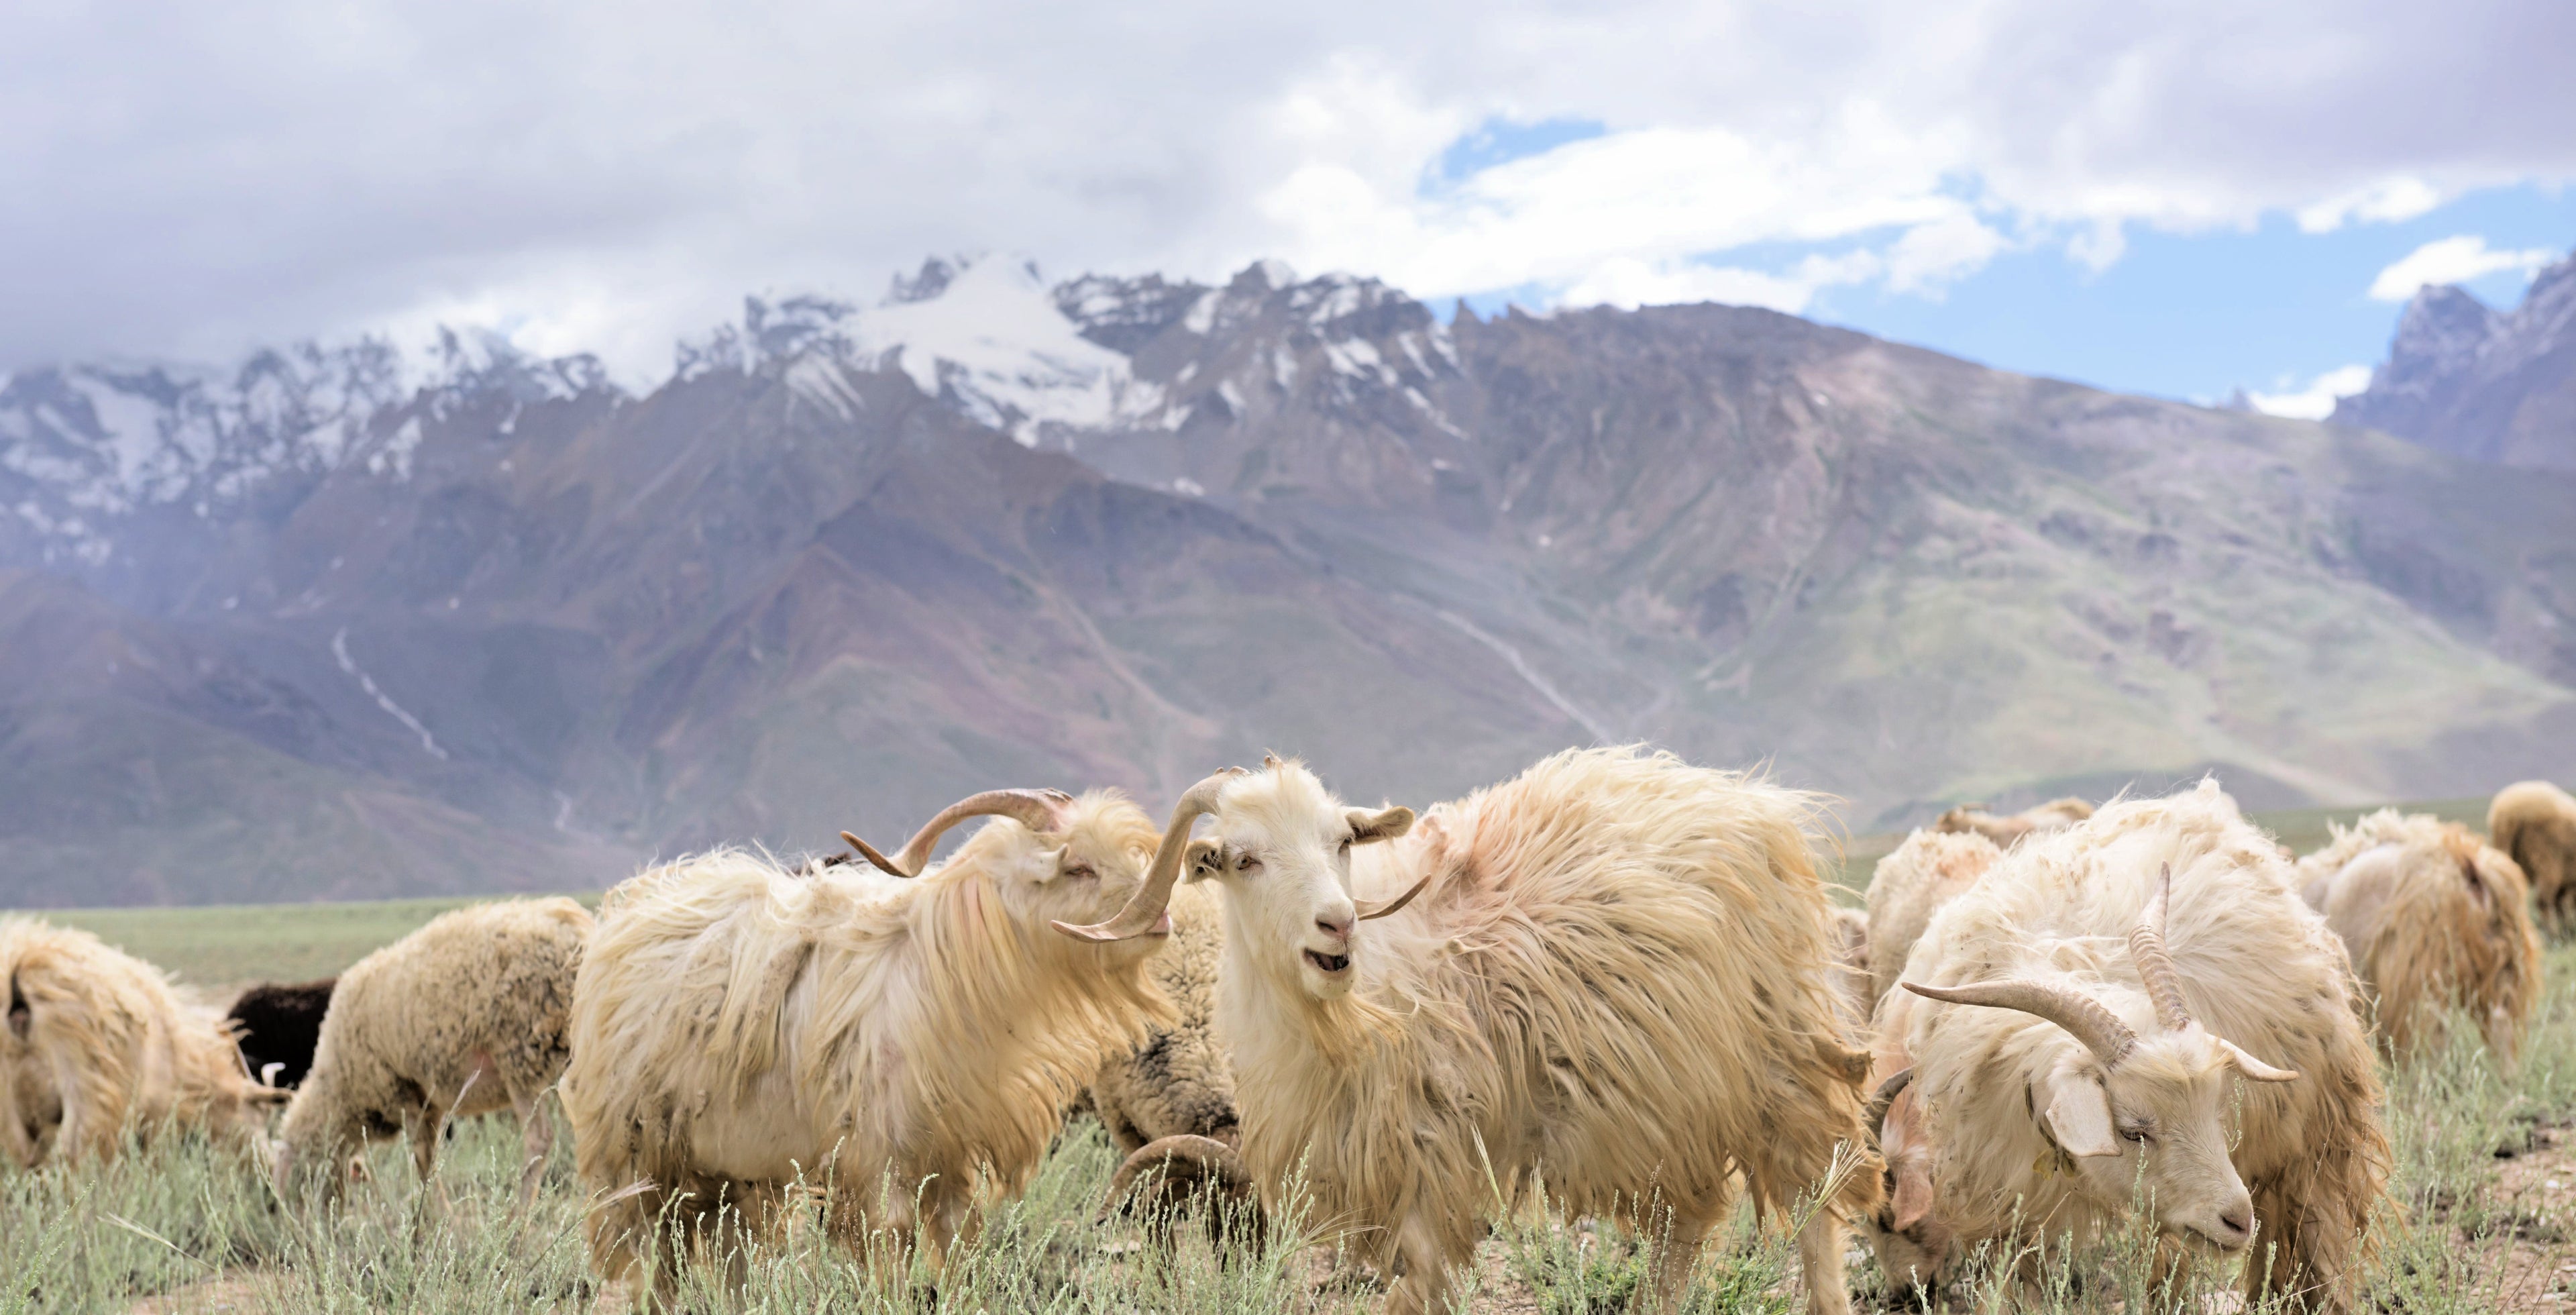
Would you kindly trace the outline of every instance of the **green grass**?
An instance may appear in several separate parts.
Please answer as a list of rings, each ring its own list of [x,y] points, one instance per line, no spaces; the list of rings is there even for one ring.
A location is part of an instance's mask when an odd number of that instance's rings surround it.
[[[103,1166],[0,1176],[0,1314],[226,1310],[261,1315],[356,1315],[360,1312],[583,1312],[611,1308],[586,1267],[568,1135],[559,1137],[535,1209],[521,1216],[515,1202],[517,1134],[504,1117],[463,1124],[441,1160],[446,1204],[421,1188],[399,1143],[376,1148],[367,1175],[332,1210],[287,1210],[238,1156],[185,1137],[166,1137]],[[1115,1153],[1088,1119],[1070,1124],[1024,1197],[993,1209],[980,1238],[957,1249],[937,1282],[875,1247],[874,1262],[822,1243],[810,1225],[751,1252],[734,1280],[693,1269],[682,1284],[688,1310],[784,1315],[814,1312],[1267,1312],[1293,1310],[1335,1315],[1375,1310],[1378,1290],[1355,1266],[1336,1261],[1330,1236],[1291,1217],[1249,1256],[1228,1265],[1189,1227],[1168,1263],[1156,1258],[1135,1221],[1095,1219]],[[2576,1112],[2576,947],[2551,954],[2552,986],[2517,1075],[2500,1075],[2470,1043],[2389,1074],[2396,1196],[2360,1308],[2425,1315],[2558,1308],[2537,1298],[2570,1253],[2560,1209],[2502,1189],[2499,1170]],[[1619,1310],[1641,1284],[1651,1248],[1609,1224],[1562,1225],[1530,1210],[1504,1216],[1459,1295],[1462,1311],[1586,1315]],[[2150,1245],[2128,1236],[2046,1269],[2034,1288],[1989,1275],[1964,1294],[1966,1306],[2089,1315],[2205,1315],[2225,1272],[2195,1272],[2176,1290],[2156,1291]],[[1798,1309],[1795,1254],[1780,1229],[1760,1230],[1747,1212],[1711,1242],[1683,1301],[1686,1313],[1786,1315]],[[1883,1282],[1865,1259],[1850,1274],[1860,1309],[1884,1309]]]
[[[368,953],[398,939],[442,913],[478,901],[469,897],[386,901],[237,906],[45,910],[34,914],[57,924],[82,927],[123,950],[176,974],[181,980],[207,986],[262,980],[291,981],[334,975]],[[579,897],[595,906],[596,895]]]

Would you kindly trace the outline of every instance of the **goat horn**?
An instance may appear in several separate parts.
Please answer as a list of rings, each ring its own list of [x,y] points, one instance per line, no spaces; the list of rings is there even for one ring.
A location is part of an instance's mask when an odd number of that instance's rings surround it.
[[[2137,1043],[2136,1033],[2096,1000],[2056,984],[2018,979],[1949,987],[1928,986],[1910,982],[1900,983],[1908,990],[1925,997],[1953,1003],[2013,1009],[2040,1017],[2073,1035],[2108,1068],[2116,1068]]]
[[[1191,829],[1200,815],[1215,811],[1222,788],[1242,772],[1240,768],[1227,768],[1194,784],[1178,801],[1142,886],[1111,920],[1082,927],[1056,920],[1050,924],[1060,932],[1078,939],[1104,943],[1138,937],[1168,926],[1167,906],[1187,852]]]
[[[1114,1172],[1107,1194],[1112,1202],[1125,1195],[1136,1178],[1149,1169],[1171,1162],[1189,1166],[1202,1177],[1214,1179],[1231,1191],[1238,1190],[1246,1178],[1238,1152],[1226,1143],[1203,1135],[1177,1134],[1154,1140],[1127,1157]]]
[[[1914,1069],[1910,1066],[1892,1075],[1879,1086],[1868,1101],[1865,1112],[1866,1124],[1874,1141],[1882,1137],[1884,1120],[1893,1102],[1911,1083],[1914,1077]]]
[[[1004,789],[981,792],[946,807],[915,833],[902,850],[891,860],[851,833],[844,831],[841,836],[873,865],[894,876],[909,878],[919,874],[944,833],[966,819],[979,816],[1007,816],[1036,832],[1058,829],[1071,796],[1054,789]]]
[[[1381,919],[1398,911],[1415,899],[1429,884],[1434,874],[1427,873],[1401,895],[1390,901],[1354,900],[1357,920]]]
[[[2293,1081],[2301,1077],[2297,1071],[2279,1069],[2264,1063],[2224,1038],[2214,1038],[2229,1056],[2236,1068],[2246,1077],[2254,1081],[2272,1083]]]
[[[2164,933],[2169,913],[2171,874],[2169,861],[2161,870],[2156,890],[2129,938],[2131,956],[2155,1008],[2160,1025],[2168,1031],[2179,1031],[2193,1022],[2185,1003],[2178,974],[2166,949]]]

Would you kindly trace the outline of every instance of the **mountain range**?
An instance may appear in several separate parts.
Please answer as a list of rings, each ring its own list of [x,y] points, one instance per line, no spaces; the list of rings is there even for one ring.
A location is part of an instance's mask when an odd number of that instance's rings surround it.
[[[631,392],[591,358],[536,359],[493,337],[451,332],[417,355],[376,340],[263,352],[228,371],[111,362],[22,369],[0,381],[0,881],[8,905],[236,901],[605,886],[645,859],[726,843],[831,850],[842,827],[893,841],[960,794],[1001,784],[1124,787],[1156,809],[1207,769],[1274,750],[1310,758],[1350,797],[1430,803],[1571,744],[1643,740],[1837,794],[1853,830],[1900,825],[1954,801],[2150,786],[2213,770],[2253,806],[2474,794],[2529,774],[2576,775],[2576,462],[2551,398],[2576,396],[2563,327],[2576,279],[2552,270],[2520,311],[2477,319],[2431,292],[2411,306],[2390,363],[2334,425],[2241,414],[2033,379],[1762,310],[1707,305],[1447,318],[1380,281],[1253,264],[1219,287],[1146,275],[1048,281],[1024,261],[932,259],[870,306],[813,296],[748,300],[740,321],[680,346],[666,382]]]
[[[2576,472],[2576,256],[2537,273],[2520,305],[2508,313],[2494,310],[2457,285],[2427,285],[2412,298],[2402,317],[2389,360],[2378,368],[2365,392],[2340,400],[2331,418],[2338,423],[2382,429],[2461,456],[2529,468]]]

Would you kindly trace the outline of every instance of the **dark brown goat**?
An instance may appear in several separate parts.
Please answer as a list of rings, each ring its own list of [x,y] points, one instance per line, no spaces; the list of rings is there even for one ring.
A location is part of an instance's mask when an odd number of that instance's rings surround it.
[[[235,1001],[227,1015],[237,1030],[237,1044],[248,1072],[267,1085],[290,1089],[300,1084],[310,1067],[337,978],[293,984],[263,983],[249,988]]]

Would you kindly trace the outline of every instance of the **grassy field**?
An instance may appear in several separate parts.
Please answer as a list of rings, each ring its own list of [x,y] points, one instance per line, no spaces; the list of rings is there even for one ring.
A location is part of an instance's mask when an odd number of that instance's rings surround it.
[[[617,1310],[624,1303],[588,1276],[579,1228],[585,1202],[572,1180],[569,1136],[561,1136],[534,1210],[514,1209],[516,1131],[496,1117],[456,1129],[438,1190],[423,1190],[399,1144],[377,1148],[367,1175],[335,1210],[288,1210],[239,1157],[179,1137],[159,1139],[107,1167],[0,1177],[0,1312],[261,1312],[273,1315]],[[2397,1206],[2384,1217],[2360,1308],[2439,1315],[2447,1312],[2565,1310],[2576,1287],[2576,1073],[2576,945],[2551,951],[2549,990],[2518,1072],[2501,1073],[2471,1044],[2388,1072]],[[799,1229],[747,1258],[738,1287],[695,1274],[688,1308],[802,1315],[813,1311],[1352,1312],[1375,1310],[1380,1295],[1356,1266],[1339,1263],[1330,1229],[1279,1220],[1259,1253],[1227,1265],[1193,1235],[1163,1263],[1131,1220],[1097,1217],[1114,1154],[1088,1119],[1071,1123],[1024,1198],[996,1207],[980,1239],[960,1248],[937,1283],[904,1284]],[[452,905],[424,900],[396,904],[96,912],[64,916],[207,984],[329,972]],[[1577,1315],[1622,1309],[1644,1273],[1645,1249],[1610,1226],[1563,1227],[1533,1212],[1507,1217],[1483,1247],[1462,1309],[1482,1315]],[[2233,1308],[2207,1290],[2227,1275],[2198,1274],[2180,1290],[2151,1291],[2148,1247],[2126,1238],[2057,1270],[2047,1292],[2010,1298],[1988,1283],[1989,1308],[2199,1315]],[[1746,1214],[1700,1262],[1685,1308],[1693,1313],[1797,1311],[1794,1255]],[[1889,1308],[1879,1276],[1856,1247],[1851,1279],[1864,1311]],[[2323,840],[2324,814],[2264,819],[2303,849]],[[1845,881],[1860,883],[1885,842],[1853,843]]]

